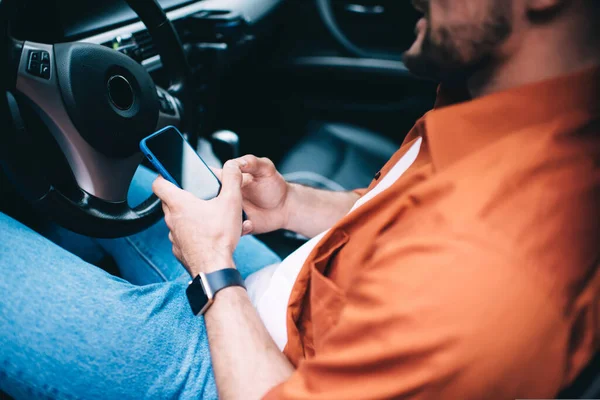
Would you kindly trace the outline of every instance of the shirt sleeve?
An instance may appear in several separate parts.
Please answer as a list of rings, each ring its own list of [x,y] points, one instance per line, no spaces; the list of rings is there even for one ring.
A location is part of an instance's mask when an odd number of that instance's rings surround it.
[[[438,236],[416,237],[400,242],[384,235],[381,245],[346,295],[346,303],[338,321],[323,339],[323,345],[314,358],[302,361],[291,378],[267,394],[266,399],[420,399],[551,398],[559,391],[563,376],[565,341],[568,336],[559,307],[553,307],[553,299],[556,294],[527,268],[527,260],[518,260],[483,234],[443,234]]]

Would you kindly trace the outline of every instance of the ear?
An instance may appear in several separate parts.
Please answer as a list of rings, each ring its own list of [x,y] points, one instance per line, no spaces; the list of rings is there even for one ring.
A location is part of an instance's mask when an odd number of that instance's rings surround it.
[[[563,387],[569,386],[579,375],[585,368],[594,356],[598,349],[600,330],[600,268],[597,268],[594,275],[590,280],[572,308],[571,317],[571,328],[569,344],[569,352],[567,356],[566,377]]]
[[[550,12],[557,9],[563,5],[567,0],[526,0],[525,2],[527,7],[527,11],[531,13],[543,13]]]

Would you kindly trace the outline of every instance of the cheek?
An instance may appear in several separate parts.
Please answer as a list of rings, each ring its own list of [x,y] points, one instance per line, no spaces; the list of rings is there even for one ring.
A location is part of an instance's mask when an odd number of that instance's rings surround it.
[[[431,3],[430,30],[429,41],[436,50],[436,55],[447,64],[466,65],[473,63],[494,51],[498,44],[504,39],[502,31],[508,29],[509,23],[506,22],[512,18],[510,12],[511,0],[439,0]]]
[[[432,30],[434,32],[441,29],[461,29],[461,27],[466,27],[478,25],[482,22],[485,17],[489,0],[432,0],[430,4],[430,13],[429,17]]]

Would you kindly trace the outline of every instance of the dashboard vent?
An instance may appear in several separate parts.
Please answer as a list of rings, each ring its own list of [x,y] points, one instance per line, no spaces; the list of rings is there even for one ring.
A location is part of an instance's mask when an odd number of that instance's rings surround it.
[[[134,33],[133,36],[135,42],[137,46],[137,50],[138,54],[136,54],[137,58],[140,62],[147,59],[157,55],[158,54],[153,42],[152,38],[147,30],[145,30],[138,32]]]

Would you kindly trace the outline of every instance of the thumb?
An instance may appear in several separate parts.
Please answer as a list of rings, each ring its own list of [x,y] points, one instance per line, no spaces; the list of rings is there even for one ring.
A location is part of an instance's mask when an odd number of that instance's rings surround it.
[[[180,194],[182,190],[170,182],[166,180],[161,176],[160,176],[153,182],[152,187],[153,191],[162,201],[168,205],[176,200]]]
[[[254,231],[254,227],[253,223],[249,220],[247,220],[243,222],[242,227],[242,236],[248,235],[252,233]]]
[[[231,160],[226,162],[223,168],[221,173],[222,185],[221,194],[228,197],[239,197],[241,202],[241,189],[243,177],[240,167],[239,163],[235,161]]]

